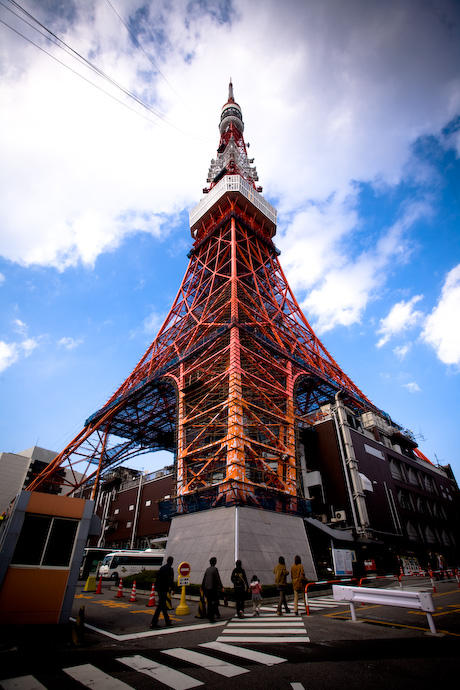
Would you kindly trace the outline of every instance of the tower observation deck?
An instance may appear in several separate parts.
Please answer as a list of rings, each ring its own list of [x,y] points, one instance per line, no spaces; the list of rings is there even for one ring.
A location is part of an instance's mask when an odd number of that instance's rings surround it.
[[[302,312],[285,278],[273,240],[277,222],[277,210],[262,196],[253,159],[248,158],[241,107],[234,100],[232,83],[221,113],[217,157],[211,161],[203,198],[190,213],[190,229],[193,243],[186,272],[167,317],[155,339],[133,371],[102,408],[88,419],[80,433],[29,488],[38,489],[59,466],[77,467],[86,479],[67,482],[69,494],[90,478],[94,483],[108,469],[127,461],[131,456],[162,449],[175,453],[175,494],[171,497],[170,514],[180,514],[227,505],[244,505],[297,514],[306,512],[298,460],[298,431],[313,423],[318,414],[338,393],[349,408],[361,412],[378,410],[340,368],[317,337]]]

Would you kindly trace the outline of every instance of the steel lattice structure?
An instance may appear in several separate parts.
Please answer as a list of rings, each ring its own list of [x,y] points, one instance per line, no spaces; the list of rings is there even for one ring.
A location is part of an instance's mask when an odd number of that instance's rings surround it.
[[[190,214],[193,242],[189,264],[175,300],[161,330],[137,366],[102,409],[88,419],[82,431],[29,488],[38,489],[62,465],[71,470],[68,493],[136,454],[162,449],[175,452],[176,485],[175,513],[234,502],[296,512],[301,499],[297,477],[297,430],[312,422],[322,407],[340,391],[346,404],[355,410],[376,409],[335,362],[310,327],[286,281],[273,240],[276,229],[276,211],[260,194],[262,188],[254,186],[258,176],[245,148],[241,110],[233,97],[233,88],[230,83],[228,100],[221,112],[219,152],[210,167],[205,197]]]

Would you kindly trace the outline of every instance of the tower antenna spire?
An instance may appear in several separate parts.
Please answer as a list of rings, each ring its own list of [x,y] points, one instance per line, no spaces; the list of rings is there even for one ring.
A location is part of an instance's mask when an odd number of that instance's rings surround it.
[[[232,82],[232,78],[230,76],[228,101],[234,101],[233,86]]]

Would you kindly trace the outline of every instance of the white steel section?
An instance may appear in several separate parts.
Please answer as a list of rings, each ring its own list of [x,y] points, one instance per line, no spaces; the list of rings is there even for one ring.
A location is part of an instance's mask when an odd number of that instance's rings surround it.
[[[191,229],[209,209],[223,196],[228,192],[239,192],[249,201],[275,225],[277,221],[277,211],[263,196],[256,191],[250,183],[239,175],[225,175],[208,193],[189,214],[190,225]]]
[[[213,672],[226,677],[232,677],[249,672],[249,669],[243,668],[222,660],[184,648],[174,648],[176,649],[162,650],[162,653],[189,662]]]

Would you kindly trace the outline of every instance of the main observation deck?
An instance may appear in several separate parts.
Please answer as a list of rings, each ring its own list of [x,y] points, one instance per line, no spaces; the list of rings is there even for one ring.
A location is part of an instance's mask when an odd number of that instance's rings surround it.
[[[225,175],[209,192],[197,205],[189,214],[190,226],[192,237],[196,237],[199,227],[200,222],[204,215],[212,211],[218,204],[222,197],[227,196],[234,197],[240,194],[251,204],[253,213],[263,216],[264,220],[264,226],[269,228],[270,237],[274,236],[276,232],[277,216],[277,210],[259,193],[254,189],[253,185],[238,174],[236,175]]]

